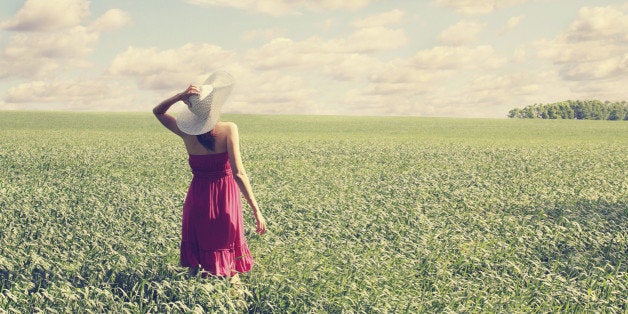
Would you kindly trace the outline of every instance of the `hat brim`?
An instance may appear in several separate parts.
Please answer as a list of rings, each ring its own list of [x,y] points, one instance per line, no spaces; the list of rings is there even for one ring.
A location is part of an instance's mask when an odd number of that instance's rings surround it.
[[[215,119],[205,119],[201,118],[195,114],[190,111],[186,108],[180,112],[176,119],[177,127],[183,132],[190,135],[198,135],[206,133],[213,129],[217,121],[212,121]]]
[[[212,130],[217,123],[221,114],[222,107],[228,98],[233,88],[233,77],[227,73],[221,71],[212,74],[201,88],[201,94],[197,96],[195,95],[189,97],[199,97],[190,99],[194,104],[199,104],[204,107],[209,111],[209,115],[205,117],[201,117],[193,112],[187,106],[182,110],[177,117],[177,125],[182,132],[192,135],[198,135],[206,133]]]

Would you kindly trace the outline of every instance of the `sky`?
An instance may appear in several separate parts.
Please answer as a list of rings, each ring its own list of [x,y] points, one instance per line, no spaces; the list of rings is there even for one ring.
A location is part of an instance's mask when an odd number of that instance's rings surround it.
[[[184,90],[189,84],[202,84],[212,71],[224,70],[236,78],[236,88],[222,111],[230,113],[261,114],[349,115],[504,118],[511,108],[573,99],[628,100],[628,1],[536,0],[266,0],[150,0],[140,1],[112,0],[93,1],[83,0],[3,0],[0,9],[0,110],[145,111],[149,111],[162,100]]]

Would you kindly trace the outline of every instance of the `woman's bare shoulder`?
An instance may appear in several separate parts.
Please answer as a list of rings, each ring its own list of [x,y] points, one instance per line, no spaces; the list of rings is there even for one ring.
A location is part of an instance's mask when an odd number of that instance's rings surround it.
[[[228,121],[221,121],[217,123],[219,124],[217,125],[222,125],[220,126],[230,128],[233,127],[237,127],[237,126],[234,122]]]
[[[226,132],[228,133],[232,133],[234,130],[237,131],[237,125],[233,122],[226,121],[222,121],[217,124],[217,125],[221,130]]]

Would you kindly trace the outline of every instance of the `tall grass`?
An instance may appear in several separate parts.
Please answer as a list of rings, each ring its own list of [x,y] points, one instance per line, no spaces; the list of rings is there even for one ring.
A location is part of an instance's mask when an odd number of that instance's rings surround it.
[[[269,232],[261,238],[255,234],[252,216],[245,212],[248,241],[257,264],[242,278],[247,290],[243,298],[230,297],[228,281],[185,277],[185,270],[177,267],[182,203],[191,177],[182,143],[148,114],[103,114],[35,112],[0,112],[0,308],[9,312],[47,311],[144,312],[511,312],[600,311],[622,313],[628,309],[628,124],[623,122],[468,119],[224,115],[239,125],[243,156],[255,193],[269,223]]]

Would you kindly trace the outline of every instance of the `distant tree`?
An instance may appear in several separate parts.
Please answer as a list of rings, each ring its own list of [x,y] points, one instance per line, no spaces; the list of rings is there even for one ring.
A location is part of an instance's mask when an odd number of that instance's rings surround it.
[[[606,120],[628,120],[628,101],[614,102],[606,101],[602,102],[598,100],[567,100],[561,102],[546,104],[537,103],[521,108],[514,108],[508,112],[508,118],[524,118],[529,119],[533,118],[552,119],[583,119]]]
[[[607,118],[606,109],[603,103],[597,100],[595,100],[590,102],[590,110],[591,108],[590,118],[596,120],[602,120]]]
[[[536,114],[534,110],[534,109],[528,106],[521,110],[521,114],[520,118],[525,118],[532,119],[537,118]]]
[[[624,105],[623,107],[621,103],[615,103],[610,106],[609,114],[608,115],[608,120],[626,120],[626,117],[628,117],[628,108]]]
[[[572,109],[568,102],[563,101],[561,105],[563,109],[562,111],[563,113],[563,119],[573,119],[574,117],[573,107]]]
[[[582,101],[578,100],[577,103],[581,109],[581,118],[579,119],[590,119],[592,110],[591,109],[591,105],[585,101]]]
[[[546,110],[548,119],[557,119],[560,115],[559,111],[559,107],[555,104],[550,104],[546,106]]]
[[[522,110],[518,108],[513,108],[515,109],[510,110],[508,114],[508,117],[511,118],[520,118],[521,112]]]
[[[574,119],[574,111],[567,101],[564,101],[560,103],[559,108],[560,106],[561,117],[564,119]]]
[[[538,108],[537,110],[539,113],[539,117],[543,119],[549,119],[549,116],[548,107],[542,105],[538,105],[537,108]]]

